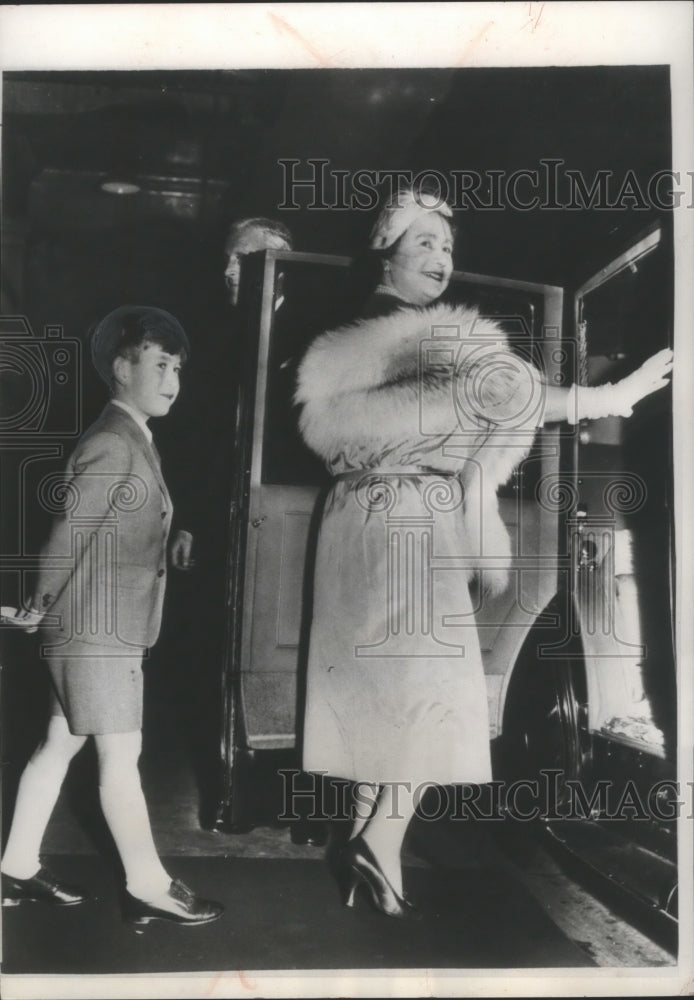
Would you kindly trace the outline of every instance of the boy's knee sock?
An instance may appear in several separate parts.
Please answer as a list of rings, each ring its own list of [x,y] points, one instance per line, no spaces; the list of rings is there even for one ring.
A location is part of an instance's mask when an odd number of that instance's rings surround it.
[[[102,810],[120,856],[125,873],[127,890],[139,899],[152,900],[168,890],[171,878],[161,863],[154,843],[146,805],[137,768],[109,768],[101,772],[99,791]]]
[[[40,868],[39,855],[42,839],[54,808],[71,758],[50,752],[45,746],[28,763],[21,778],[10,833],[1,866],[3,873],[19,879],[31,878]]]

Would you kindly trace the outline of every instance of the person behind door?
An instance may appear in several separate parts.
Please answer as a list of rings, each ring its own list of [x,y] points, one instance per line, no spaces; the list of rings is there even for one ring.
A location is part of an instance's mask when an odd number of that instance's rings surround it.
[[[225,563],[219,566],[219,532],[216,515],[211,514],[211,501],[219,495],[220,485],[229,480],[229,470],[225,453],[218,446],[218,438],[228,438],[233,432],[234,412],[230,402],[229,379],[220,379],[219,373],[226,360],[235,377],[243,367],[232,325],[239,320],[239,295],[243,260],[247,255],[268,250],[293,250],[293,236],[288,227],[279,220],[261,216],[251,216],[233,220],[227,231],[224,246],[224,281],[233,315],[222,333],[223,344],[210,338],[203,349],[209,360],[207,368],[196,373],[208,406],[209,419],[204,437],[200,434],[189,450],[194,454],[197,467],[181,470],[181,475],[179,513],[173,533],[172,563],[175,568],[185,571],[192,569],[201,555],[208,579],[216,558],[217,562],[215,579],[227,571]],[[290,825],[290,835],[293,843],[323,846],[327,839],[327,827],[320,821],[310,822],[303,817]],[[297,359],[285,358],[281,364],[277,388],[289,407],[293,392]],[[273,309],[278,312],[284,301],[284,274],[280,271],[276,277]],[[285,426],[271,428],[266,447],[283,447]],[[234,830],[247,830],[253,822],[247,817],[236,821]],[[209,648],[210,636],[200,635],[197,648]],[[212,610],[208,605],[195,617],[198,623]],[[267,421],[274,419],[269,411]],[[212,655],[223,655],[216,649]],[[277,412],[285,412],[280,404]],[[296,784],[303,785],[303,776]]]
[[[224,596],[227,577],[226,548],[219,544],[227,529],[230,482],[233,474],[229,460],[230,447],[220,447],[220,442],[231,442],[239,416],[234,397],[245,366],[239,298],[243,260],[249,255],[267,250],[288,251],[293,249],[292,233],[282,221],[262,216],[251,216],[233,220],[225,233],[223,278],[229,307],[222,323],[217,320],[204,329],[202,342],[196,349],[196,359],[187,374],[188,386],[186,405],[190,410],[190,417],[179,410],[175,419],[184,425],[171,442],[177,451],[183,437],[190,460],[183,465],[171,462],[177,514],[172,533],[171,557],[174,568],[186,572],[202,567],[199,584],[191,593],[186,609],[191,622],[182,641],[191,641],[206,677],[210,679],[203,715],[209,720],[219,701],[219,671],[224,652],[218,637],[224,634]],[[202,796],[206,802],[203,812],[211,826],[223,824],[219,814],[212,820],[211,807],[219,808],[218,780],[213,779],[219,756],[219,740],[213,724],[205,729],[196,723],[196,739],[205,784],[210,786]],[[293,843],[321,846],[328,840],[325,824],[300,820],[291,824],[290,832]],[[295,361],[292,357],[281,364],[276,388],[290,405],[294,387]],[[248,831],[254,824],[250,802],[245,810],[242,806],[232,826],[234,832]],[[284,274],[280,271],[276,277],[273,308],[277,312],[284,302],[283,285]],[[282,447],[285,427],[273,428],[267,445]],[[195,413],[204,398],[206,410],[204,427],[194,420]],[[237,802],[245,800],[243,793],[235,795]],[[284,410],[275,397],[279,412]]]
[[[225,253],[226,261],[224,277],[229,296],[229,302],[235,308],[238,304],[242,258],[248,254],[265,250],[292,250],[292,235],[287,226],[277,220],[261,217],[248,217],[234,221],[229,228],[225,243]],[[280,306],[276,298],[275,309]]]
[[[123,866],[126,881],[124,915],[131,923],[144,924],[155,918],[192,926],[218,919],[223,905],[199,898],[163,866],[155,847],[139,773],[143,703],[142,659],[159,635],[166,578],[166,546],[173,509],[147,421],[167,414],[179,394],[179,371],[189,352],[188,338],[177,320],[163,309],[141,306],[123,306],[108,314],[95,328],[91,343],[93,364],[110,389],[111,399],[99,418],[84,432],[71,456],[60,489],[67,503],[55,520],[43,551],[33,600],[18,615],[18,624],[32,631],[42,624],[43,648],[52,684],[50,719],[45,737],[21,776],[10,834],[1,866],[3,903],[12,905],[28,900],[67,905],[85,902],[85,892],[64,883],[42,865],[39,855],[41,842],[71,760],[91,736],[97,751],[100,803]]]
[[[195,439],[191,444],[195,468],[186,475],[179,489],[181,513],[177,518],[171,549],[172,565],[186,572],[194,567],[195,536],[209,525],[209,497],[229,473],[226,466],[220,467],[220,447],[209,431],[209,420],[202,435],[197,427],[190,430]],[[269,218],[254,216],[235,220],[229,226],[224,245],[224,280],[230,305],[237,314],[242,261],[246,255],[267,250],[292,250],[292,233],[283,223]],[[203,357],[207,362],[192,374],[199,384],[200,398],[205,398],[212,420],[216,422],[225,437],[231,434],[234,414],[229,402],[230,394],[229,375],[235,377],[236,371],[219,374],[226,359],[235,370],[241,364],[235,346],[225,342],[234,338],[233,323],[226,324],[222,333],[223,345],[209,330],[204,333],[209,343],[202,344]],[[274,304],[278,310],[283,300],[279,293]],[[218,548],[216,535],[212,545]]]

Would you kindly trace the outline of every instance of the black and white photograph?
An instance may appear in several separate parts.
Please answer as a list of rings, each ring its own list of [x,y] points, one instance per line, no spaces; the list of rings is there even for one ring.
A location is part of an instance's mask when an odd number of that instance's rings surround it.
[[[0,704],[2,760],[2,994],[8,998],[683,995],[692,990],[694,824],[691,432],[694,415],[694,101],[691,3],[546,3],[21,5],[0,7],[1,134],[0,475]]]

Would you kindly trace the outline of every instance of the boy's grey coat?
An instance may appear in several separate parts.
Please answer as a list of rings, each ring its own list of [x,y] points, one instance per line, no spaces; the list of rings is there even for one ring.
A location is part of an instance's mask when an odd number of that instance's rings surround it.
[[[161,472],[157,454],[136,422],[122,409],[109,403],[96,422],[83,434],[68,462],[65,474],[45,484],[43,502],[58,509],[48,541],[42,551],[35,598],[48,616],[44,619],[46,642],[59,644],[67,656],[72,637],[82,642],[116,647],[113,654],[120,655],[130,647],[151,647],[159,636],[166,579],[166,553],[173,506]]]

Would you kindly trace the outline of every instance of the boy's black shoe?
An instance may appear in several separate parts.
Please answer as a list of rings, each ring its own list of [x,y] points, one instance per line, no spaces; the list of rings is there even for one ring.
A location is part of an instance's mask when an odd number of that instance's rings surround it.
[[[2,903],[9,906],[18,904],[23,901],[36,901],[65,906],[78,904],[84,902],[89,898],[82,890],[64,883],[60,881],[42,866],[33,877],[26,879],[18,879],[2,873]]]
[[[153,919],[167,920],[186,925],[197,925],[211,922],[219,918],[224,910],[223,904],[199,898],[180,880],[174,879],[171,883],[168,891],[153,901],[147,902],[125,892],[125,920],[138,926],[147,924]]]

